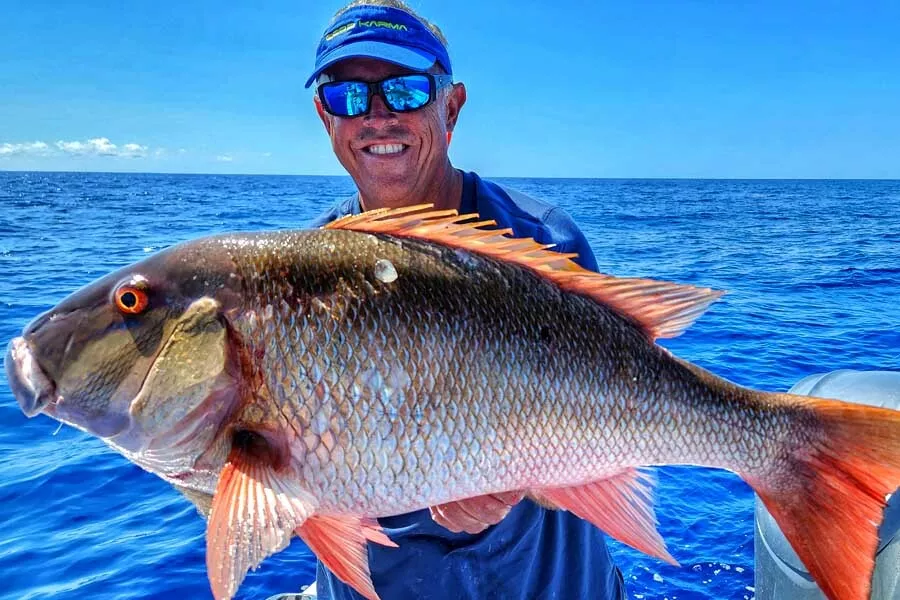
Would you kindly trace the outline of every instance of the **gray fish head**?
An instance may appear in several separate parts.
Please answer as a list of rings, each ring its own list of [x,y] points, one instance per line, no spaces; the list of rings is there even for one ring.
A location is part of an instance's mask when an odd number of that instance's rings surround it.
[[[232,407],[241,375],[228,324],[229,312],[239,307],[241,283],[229,254],[215,238],[206,238],[169,249],[106,276],[76,292],[34,320],[8,346],[4,363],[8,381],[22,411],[29,417],[42,413],[99,437],[136,462],[157,473],[170,475],[184,469],[211,445],[217,426]]]

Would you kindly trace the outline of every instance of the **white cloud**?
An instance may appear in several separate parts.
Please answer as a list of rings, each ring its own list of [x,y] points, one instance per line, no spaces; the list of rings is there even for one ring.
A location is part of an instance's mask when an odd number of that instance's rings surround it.
[[[29,154],[43,155],[48,153],[49,145],[43,142],[37,141],[28,143],[4,143],[0,144],[0,157]]]
[[[104,137],[95,137],[83,141],[79,140],[58,140],[52,144],[40,141],[20,143],[12,143],[8,142],[0,143],[0,158],[15,156],[50,156],[105,157],[144,158],[150,156],[161,159],[165,154],[165,148],[152,149],[148,146],[134,142],[117,145],[108,138]]]
[[[121,150],[106,137],[91,138],[85,142],[79,141],[57,141],[55,146],[64,153],[81,156],[86,155],[115,156],[120,155],[123,151]]]
[[[58,140],[51,142],[36,141],[32,142],[0,142],[0,160],[16,157],[46,157],[88,159],[92,158],[99,159],[111,158],[116,159],[137,159],[167,161],[193,154],[192,150],[181,147],[174,149],[155,147],[135,141],[117,144],[109,138],[100,136],[79,140]],[[243,159],[241,154],[236,158],[234,153],[211,153],[215,161],[222,163],[230,163]],[[271,151],[254,155],[268,158],[272,156]]]
[[[88,144],[92,151],[100,155],[114,156],[118,154],[117,147],[114,143],[113,145],[108,138],[103,137],[101,138],[95,138],[88,140]]]
[[[131,157],[142,157],[146,156],[149,150],[147,146],[142,145],[135,143],[127,143],[122,147],[121,154],[122,156]],[[160,149],[157,149],[155,155],[160,156]]]
[[[77,141],[67,142],[61,141],[57,141],[55,145],[58,149],[64,152],[72,154],[80,154],[86,152],[87,148],[87,145],[81,142]]]

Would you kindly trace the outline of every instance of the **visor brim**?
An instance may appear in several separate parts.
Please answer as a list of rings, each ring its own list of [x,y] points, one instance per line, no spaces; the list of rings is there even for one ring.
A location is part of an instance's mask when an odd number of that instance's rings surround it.
[[[317,65],[315,70],[306,83],[304,87],[309,88],[320,74],[338,62],[351,58],[370,58],[387,62],[416,71],[425,72],[438,61],[436,56],[423,50],[375,41],[359,41],[344,45],[323,56]]]

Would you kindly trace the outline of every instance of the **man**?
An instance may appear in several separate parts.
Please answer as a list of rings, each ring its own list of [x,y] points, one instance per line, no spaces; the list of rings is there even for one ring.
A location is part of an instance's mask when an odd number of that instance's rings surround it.
[[[395,207],[427,203],[495,220],[500,227],[511,227],[516,234],[554,245],[557,251],[578,253],[580,265],[595,271],[596,262],[583,234],[563,211],[452,167],[447,150],[467,93],[462,83],[452,82],[452,65],[440,30],[397,0],[354,1],[336,15],[317,48],[316,65],[306,87],[316,84],[315,105],[337,157],[356,183],[359,193],[338,203],[314,221],[318,227],[340,216],[383,207]],[[369,544],[369,563],[375,590],[383,600],[418,598],[489,598],[522,600],[535,598],[600,599],[624,597],[621,574],[613,565],[601,531],[567,512],[547,510],[525,499],[514,506],[504,520],[479,534],[453,533],[434,522],[428,510],[378,520],[398,549]],[[320,564],[316,578],[319,598],[341,600],[361,598]]]

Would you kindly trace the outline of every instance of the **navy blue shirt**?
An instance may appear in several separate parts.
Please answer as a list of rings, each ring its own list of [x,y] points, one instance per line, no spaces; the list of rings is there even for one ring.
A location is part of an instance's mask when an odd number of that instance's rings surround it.
[[[375,589],[382,600],[427,599],[431,600],[482,599],[511,600],[551,599],[624,599],[624,586],[621,574],[613,564],[602,531],[568,512],[548,510],[524,499],[498,524],[479,534],[453,533],[434,522],[427,510],[378,519],[384,531],[400,548],[390,548],[368,543],[369,564]],[[510,227],[518,237],[528,236],[543,244],[555,243],[555,251],[579,253],[577,261],[586,268],[596,271],[596,261],[584,236],[567,214],[562,210],[480,178],[475,173],[464,173],[460,214],[476,212],[484,219],[494,219],[500,228]],[[317,571],[317,594],[322,600],[363,600],[354,590],[339,580],[319,563]],[[312,226],[321,226],[343,215],[361,213],[358,195],[339,202],[315,220]]]

